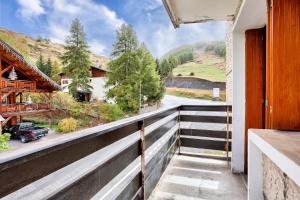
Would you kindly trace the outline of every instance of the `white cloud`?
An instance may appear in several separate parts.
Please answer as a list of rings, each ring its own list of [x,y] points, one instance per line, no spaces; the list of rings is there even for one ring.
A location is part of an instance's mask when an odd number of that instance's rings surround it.
[[[212,22],[201,24],[194,24],[182,25],[179,29],[175,29],[171,23],[166,11],[162,4],[162,0],[128,0],[124,8],[129,16],[134,16],[135,20],[133,25],[135,29],[140,41],[145,43],[154,56],[159,57],[166,53],[171,49],[179,46],[185,44],[190,44],[201,41],[223,40],[225,37],[225,22]]]
[[[106,54],[105,50],[107,49],[105,45],[104,45],[98,41],[97,40],[93,40],[89,42],[90,50],[94,53],[98,55],[102,55]]]
[[[48,28],[49,36],[51,40],[59,43],[63,43],[68,33],[73,19],[78,18],[83,25],[87,34],[87,39],[93,53],[100,54],[109,55],[110,52],[103,52],[106,48],[105,43],[108,37],[115,34],[115,30],[121,26],[121,24],[126,23],[123,19],[119,18],[116,13],[105,6],[97,3],[91,0],[52,0],[49,6],[49,14],[47,18],[48,24],[49,24]]]
[[[35,20],[44,26],[42,35],[51,39],[51,41],[59,43],[64,43],[65,39],[69,32],[72,20],[78,18],[84,26],[88,41],[92,51],[97,54],[102,53],[106,55],[110,55],[110,52],[104,52],[104,50],[110,51],[106,49],[106,45],[113,40],[112,36],[114,36],[117,29],[124,23],[127,23],[121,18],[119,18],[115,12],[104,5],[91,0],[18,0],[19,8],[17,12],[22,19],[29,20]],[[39,21],[38,17],[43,14],[45,14],[44,20]]]
[[[109,55],[115,38],[116,32],[120,25],[127,22],[119,16],[117,12],[106,6],[93,0],[17,0],[20,5],[18,12],[27,19],[34,18],[43,26],[39,27],[40,33],[43,37],[49,37],[53,42],[64,43],[66,37],[69,33],[70,26],[73,19],[78,18],[84,26],[90,48],[94,53],[99,54]],[[221,22],[212,22],[201,24],[195,24],[183,25],[178,29],[174,29],[164,8],[161,0],[128,0],[119,2],[123,5],[118,5],[118,9],[126,18],[133,26],[137,34],[140,41],[145,43],[154,56],[159,57],[171,49],[179,46],[183,44],[191,44],[199,41],[222,40],[225,38],[225,23]],[[42,14],[44,18],[39,18]]]
[[[23,17],[28,20],[30,20],[34,17],[38,16],[42,14],[45,14],[45,10],[42,6],[41,0],[18,0],[17,2],[19,3],[20,7],[18,10],[18,13]]]

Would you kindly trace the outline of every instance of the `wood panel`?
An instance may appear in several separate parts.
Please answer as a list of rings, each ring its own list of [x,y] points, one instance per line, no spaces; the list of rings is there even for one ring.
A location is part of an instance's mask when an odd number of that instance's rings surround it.
[[[185,111],[213,111],[226,112],[228,109],[228,111],[232,111],[232,106],[230,105],[201,105],[202,106],[196,105],[185,105],[181,106],[180,110]]]
[[[180,121],[185,122],[196,122],[213,123],[227,123],[227,117],[225,116],[209,116],[193,115],[189,115],[181,114],[180,119]],[[230,124],[231,122],[232,124],[232,119],[230,116],[228,119]]]
[[[181,137],[181,146],[183,147],[187,147],[205,149],[218,150],[222,151],[226,151],[226,143],[228,143],[224,140],[214,140],[210,138],[211,139],[199,138],[195,138]],[[229,145],[228,150],[231,151],[231,141],[228,142]]]
[[[246,100],[245,109],[245,173],[247,170],[247,165],[248,133],[248,129],[253,128],[264,128],[264,108],[265,90],[264,86],[265,78],[266,48],[265,33],[266,32],[265,28],[259,29],[247,30],[245,35],[246,37],[245,45],[246,73],[246,81],[245,96]]]
[[[300,130],[300,83],[299,79],[300,75],[300,58],[299,54],[300,50],[300,5],[299,0],[270,0],[268,7],[268,22],[267,26],[268,32],[268,49],[267,78],[268,81],[267,86],[267,98],[269,102],[267,109],[267,120],[266,127],[269,128],[285,130]]]
[[[60,144],[38,151],[32,153],[1,164],[0,169],[1,176],[0,183],[0,198],[18,189],[59,169],[99,150],[139,130],[137,123],[133,123],[111,131],[104,130],[87,136],[72,140],[68,142]],[[44,166],[41,168],[36,168],[36,166]],[[11,180],[8,182],[5,180]]]
[[[199,129],[185,128],[181,128],[180,133],[182,135],[196,136],[203,137],[221,138],[227,138],[227,133],[226,131],[214,130],[207,130]],[[231,139],[232,135],[231,131],[229,131],[228,134],[228,139]]]

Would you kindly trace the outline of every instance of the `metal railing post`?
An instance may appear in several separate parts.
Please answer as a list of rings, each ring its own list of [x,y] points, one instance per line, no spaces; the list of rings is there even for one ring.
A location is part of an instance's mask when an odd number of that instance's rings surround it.
[[[229,106],[226,106],[227,121],[226,128],[226,148],[225,146],[226,152],[226,157],[228,162],[229,160]]]
[[[177,117],[178,123],[178,131],[177,135],[178,133],[177,137],[178,141],[178,146],[179,152],[178,152],[180,156],[181,151],[180,147],[181,145],[180,134],[181,130],[180,123],[180,111],[181,107],[179,105],[178,110],[178,119]]]
[[[140,144],[141,162],[141,200],[144,200],[145,198],[145,124],[144,120],[143,120],[139,122],[140,134]]]

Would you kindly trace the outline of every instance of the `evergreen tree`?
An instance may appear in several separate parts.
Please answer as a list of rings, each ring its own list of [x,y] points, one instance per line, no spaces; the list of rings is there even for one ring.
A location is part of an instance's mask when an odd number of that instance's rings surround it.
[[[43,66],[45,66],[44,69],[44,73],[48,76],[50,77],[51,75],[52,67],[52,63],[50,58],[48,58],[47,63]]]
[[[90,92],[92,87],[89,84],[90,67],[91,63],[90,63],[88,47],[86,40],[86,36],[83,27],[78,19],[74,19],[72,23],[69,36],[67,36],[66,40],[65,53],[61,58],[62,62],[65,66],[65,72],[68,77],[72,79],[72,83],[70,84],[69,89],[72,95],[76,96],[78,87],[85,92]]]
[[[46,75],[50,77],[51,75],[52,65],[51,60],[52,59],[48,58],[47,62],[44,62],[43,56],[40,54],[39,58],[36,63],[37,68],[41,71]]]
[[[161,99],[162,95],[161,93],[163,93],[160,82],[160,77],[156,70],[156,63],[151,54],[143,44],[142,44],[138,51],[138,56],[140,59],[140,64],[139,62],[140,69],[141,89],[141,93],[143,98],[142,101],[145,99],[148,101],[157,101]]]
[[[172,70],[181,62],[173,56],[170,56],[170,57],[163,60],[159,66],[159,73],[161,77],[162,80],[167,78],[168,77],[169,77],[172,72]]]
[[[37,68],[41,71],[44,72],[44,67],[45,63],[44,62],[43,57],[40,53],[40,55],[36,63]]]
[[[139,109],[143,100],[149,101],[153,100],[155,101],[160,99],[160,89],[161,87],[159,77],[155,69],[155,62],[149,51],[143,45],[139,47],[136,35],[134,31],[130,25],[122,25],[120,29],[117,32],[117,38],[115,43],[113,46],[112,54],[113,60],[108,65],[109,70],[107,86],[109,89],[107,93],[107,96],[114,99],[123,111],[137,112]]]
[[[58,83],[60,82],[60,78],[59,74],[61,71],[61,69],[57,61],[54,61],[53,65],[52,66],[51,75],[51,79]]]

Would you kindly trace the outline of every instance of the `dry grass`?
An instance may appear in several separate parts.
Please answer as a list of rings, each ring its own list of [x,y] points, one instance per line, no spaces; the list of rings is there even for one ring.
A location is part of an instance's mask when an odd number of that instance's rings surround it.
[[[183,97],[190,98],[202,99],[211,100],[212,98],[212,90],[193,89],[184,88],[166,88],[166,94],[170,95]],[[220,94],[220,99],[221,101],[225,101],[226,99],[225,91],[221,91]]]

